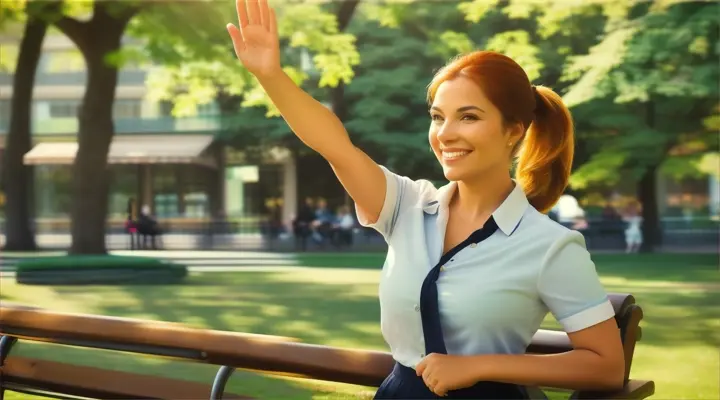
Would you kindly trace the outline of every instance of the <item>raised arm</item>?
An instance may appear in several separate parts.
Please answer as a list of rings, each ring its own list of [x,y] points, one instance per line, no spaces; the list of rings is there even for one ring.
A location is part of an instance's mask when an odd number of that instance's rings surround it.
[[[296,85],[282,70],[280,63],[278,34],[274,10],[268,6],[267,0],[237,0],[236,4],[239,22],[239,28],[232,24],[227,25],[238,58],[249,71],[255,75],[294,133],[308,146],[317,152],[329,162],[342,185],[353,199],[366,222],[373,222],[380,216],[386,193],[386,178],[380,167],[362,151],[353,145],[342,123],[335,114]]]

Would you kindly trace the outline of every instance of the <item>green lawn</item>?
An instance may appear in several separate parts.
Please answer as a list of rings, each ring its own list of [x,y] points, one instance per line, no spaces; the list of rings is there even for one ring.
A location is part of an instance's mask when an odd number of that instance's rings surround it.
[[[287,272],[259,272],[191,274],[184,286],[68,286],[48,287],[20,286],[6,279],[0,281],[0,294],[3,298],[58,310],[182,322],[198,327],[226,330],[294,336],[306,342],[372,349],[386,349],[379,331],[379,313],[377,297],[378,266],[383,262],[381,255],[322,255],[310,254],[297,257],[298,263],[315,268],[301,268]],[[642,341],[637,345],[632,376],[639,379],[652,379],[656,381],[658,399],[707,399],[720,397],[717,377],[720,370],[717,349],[720,342],[719,308],[720,300],[716,255],[663,255],[602,255],[594,256],[607,290],[634,293],[645,311]],[[11,354],[63,361],[71,360],[80,364],[211,382],[217,368],[205,365],[190,364],[119,353],[36,344],[20,343]],[[227,390],[260,398],[304,399],[351,398],[372,393],[371,389],[346,385],[271,377],[246,372],[234,375]],[[26,395],[7,396],[10,400],[29,399]],[[555,326],[554,321],[548,319],[545,326]]]

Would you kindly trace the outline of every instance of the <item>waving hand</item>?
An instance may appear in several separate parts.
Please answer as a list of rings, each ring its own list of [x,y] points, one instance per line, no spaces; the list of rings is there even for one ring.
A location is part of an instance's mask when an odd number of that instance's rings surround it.
[[[269,76],[281,70],[279,52],[279,44],[276,17],[273,9],[269,7],[267,0],[236,0],[236,7],[238,16],[239,28],[233,24],[227,24],[227,29],[231,37],[237,57],[248,70],[256,76]]]

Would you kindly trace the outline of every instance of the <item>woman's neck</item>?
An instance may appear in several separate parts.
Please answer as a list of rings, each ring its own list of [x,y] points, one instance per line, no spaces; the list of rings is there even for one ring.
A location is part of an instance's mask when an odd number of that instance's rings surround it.
[[[452,210],[462,216],[462,218],[471,221],[486,220],[505,200],[514,188],[514,184],[507,170],[489,172],[476,179],[457,182],[457,191],[453,197],[450,205]]]

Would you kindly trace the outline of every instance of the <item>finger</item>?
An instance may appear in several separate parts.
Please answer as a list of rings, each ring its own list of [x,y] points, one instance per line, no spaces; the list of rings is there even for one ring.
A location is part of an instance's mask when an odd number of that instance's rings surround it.
[[[247,9],[248,15],[248,20],[249,24],[254,25],[259,25],[261,24],[259,4],[259,0],[247,0],[248,5]]]
[[[236,26],[232,24],[228,24],[226,28],[231,37],[236,55],[239,58],[241,53],[245,50],[245,45],[240,30]]]
[[[440,384],[439,384],[434,387],[433,392],[437,394],[439,396],[443,397],[447,395],[447,390],[444,385]]]
[[[243,28],[248,25],[248,17],[246,5],[244,0],[236,0],[236,9],[238,16],[239,24],[240,28]]]
[[[269,29],[268,29],[270,33],[277,36],[279,34],[278,32],[276,14],[274,9],[273,8],[269,8]]]
[[[422,361],[416,365],[416,372],[417,376],[422,376],[423,373],[426,367],[426,364]]]
[[[267,0],[260,0],[259,2],[260,20],[263,27],[268,31],[270,31],[269,27],[270,23],[269,9],[268,2]]]

